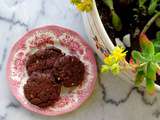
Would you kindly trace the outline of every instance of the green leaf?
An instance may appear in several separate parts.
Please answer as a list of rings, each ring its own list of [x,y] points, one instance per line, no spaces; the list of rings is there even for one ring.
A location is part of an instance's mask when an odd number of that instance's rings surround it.
[[[115,12],[114,10],[110,13],[112,13],[112,23],[116,31],[121,31],[122,27],[121,19],[119,17]]]
[[[155,64],[151,62],[149,62],[147,68],[147,72],[146,77],[151,80],[155,81],[156,80],[156,76],[157,68],[156,64]]]
[[[155,53],[160,52],[160,41],[155,41],[154,39],[153,44],[155,48],[155,52],[157,52]]]
[[[145,0],[138,0],[139,4],[139,7],[143,7],[145,2],[147,1]]]
[[[157,53],[154,57],[155,62],[160,63],[160,53]]]
[[[109,10],[113,10],[114,9],[113,4],[113,0],[103,0],[103,2],[111,9]]]
[[[153,40],[153,44],[155,48],[155,52],[158,53],[156,52],[160,52],[160,32],[159,30],[156,34],[156,39]]]
[[[150,41],[144,33],[143,32],[140,36],[139,41],[140,39],[140,46],[142,50],[143,55],[146,57],[150,57],[154,55],[155,51],[153,43]]]
[[[146,89],[147,93],[152,94],[155,92],[155,86],[154,81],[150,79],[146,79]]]
[[[160,17],[159,17],[155,20],[156,26],[160,28]]]
[[[114,9],[113,2],[113,0],[103,0],[104,3],[108,6],[111,11],[112,17],[112,24],[114,27],[116,31],[121,31],[122,27],[122,25],[121,20],[117,14]]]
[[[149,15],[151,15],[155,12],[157,5],[158,0],[151,0],[148,10]]]
[[[135,62],[139,61],[141,63],[146,61],[146,59],[142,56],[140,52],[138,51],[133,50],[132,53],[132,57]]]
[[[135,85],[138,86],[142,83],[144,79],[144,74],[145,76],[144,71],[138,71],[136,75]]]
[[[156,34],[156,39],[160,40],[160,32],[159,30]]]

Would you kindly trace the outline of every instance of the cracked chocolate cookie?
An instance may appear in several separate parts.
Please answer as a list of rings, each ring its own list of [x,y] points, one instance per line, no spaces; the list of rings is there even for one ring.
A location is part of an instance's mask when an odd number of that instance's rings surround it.
[[[44,49],[39,50],[33,54],[28,57],[28,59],[26,63],[26,68],[29,76],[30,75],[33,73],[31,72],[37,72],[46,73],[51,72],[52,69],[55,62],[57,58],[64,56],[64,52],[63,54],[62,51],[59,49],[52,46],[53,47],[48,47]]]
[[[24,86],[24,92],[25,96],[28,100],[31,103],[42,108],[45,108],[49,106],[54,105],[55,102],[59,100],[61,88],[61,86],[55,83],[55,78],[49,74],[48,74],[33,72],[29,79],[28,79],[26,84]]]
[[[61,57],[55,62],[54,67],[54,73],[58,80],[62,82],[61,83],[66,87],[69,87],[76,86],[80,85],[84,79],[85,67],[84,65],[77,57],[73,56],[64,56],[62,57]]]

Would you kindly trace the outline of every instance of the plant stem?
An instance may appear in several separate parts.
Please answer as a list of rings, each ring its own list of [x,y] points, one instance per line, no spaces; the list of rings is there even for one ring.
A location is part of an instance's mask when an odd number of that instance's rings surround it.
[[[156,18],[160,16],[160,12],[157,12],[148,22],[144,27],[142,31],[142,33],[145,33],[156,19]]]

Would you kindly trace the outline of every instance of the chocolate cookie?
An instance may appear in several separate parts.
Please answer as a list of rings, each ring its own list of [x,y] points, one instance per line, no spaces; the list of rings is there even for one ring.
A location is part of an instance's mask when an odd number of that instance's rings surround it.
[[[54,67],[54,73],[58,80],[60,80],[65,87],[69,87],[76,86],[80,85],[84,79],[85,67],[84,65],[77,57],[73,56],[65,56],[61,57],[55,62]]]
[[[53,105],[57,100],[58,102],[58,100],[60,96],[61,86],[55,83],[55,78],[49,74],[48,74],[33,72],[32,74],[25,85],[24,86],[24,92],[25,96],[30,102],[31,103],[42,108],[43,108]]]
[[[47,73],[51,71],[56,60],[58,58],[62,56],[64,56],[64,55],[61,51],[61,50],[52,46],[53,47],[47,47],[49,48],[39,50],[33,54],[29,56],[27,61],[26,64],[26,68],[29,76],[30,74],[31,76],[32,72],[39,72],[46,73],[47,70]]]

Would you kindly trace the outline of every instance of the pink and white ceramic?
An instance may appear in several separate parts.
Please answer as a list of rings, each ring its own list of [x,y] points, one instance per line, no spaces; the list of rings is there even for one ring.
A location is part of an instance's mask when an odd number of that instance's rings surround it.
[[[32,30],[24,35],[13,47],[11,51],[8,59],[7,68],[7,76],[6,74],[9,84],[9,85],[13,94],[16,98],[23,106],[29,110],[43,115],[47,115],[51,116],[60,115],[65,113],[70,112],[78,108],[91,94],[94,88],[96,80],[97,72],[96,62],[92,51],[81,36],[75,32],[71,30],[62,27],[56,26],[44,26],[46,27],[42,27]],[[68,89],[64,90],[67,92],[61,94],[61,97],[59,101],[53,106],[46,109],[42,109],[34,105],[30,104],[28,100],[24,97],[23,87],[26,82],[28,78],[25,65],[27,57],[33,52],[39,49],[48,46],[54,46],[61,49],[67,54],[77,56],[85,65],[85,79],[81,85],[72,89]]]

